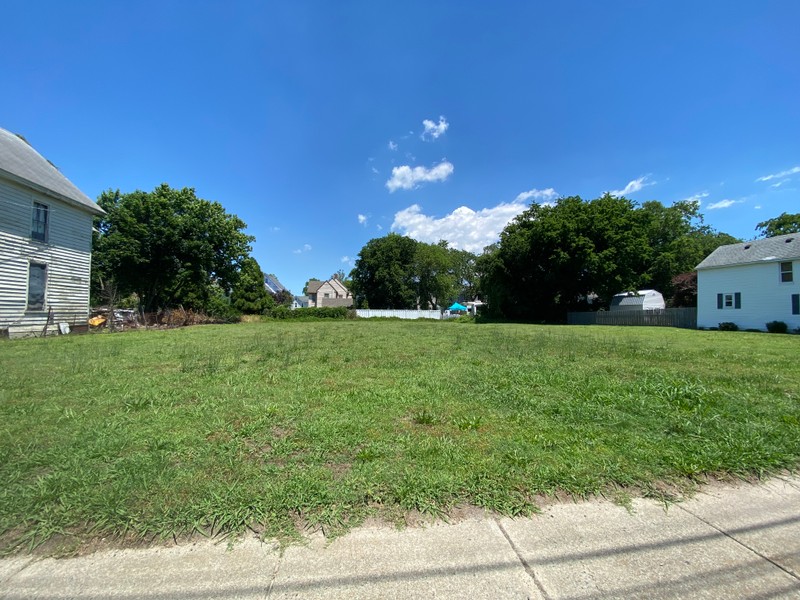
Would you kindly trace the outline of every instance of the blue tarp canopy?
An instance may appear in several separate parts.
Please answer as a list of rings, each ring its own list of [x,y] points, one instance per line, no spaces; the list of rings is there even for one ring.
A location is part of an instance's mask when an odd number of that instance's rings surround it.
[[[456,302],[448,308],[448,310],[453,311],[467,311],[467,307],[457,302]]]

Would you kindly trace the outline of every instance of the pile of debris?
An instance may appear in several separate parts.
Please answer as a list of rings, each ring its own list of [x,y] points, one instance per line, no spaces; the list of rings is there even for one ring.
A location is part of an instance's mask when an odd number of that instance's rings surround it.
[[[127,309],[104,307],[102,306],[93,308],[88,323],[93,328],[97,328],[106,327],[111,330],[122,330],[140,327],[139,315],[135,309]]]

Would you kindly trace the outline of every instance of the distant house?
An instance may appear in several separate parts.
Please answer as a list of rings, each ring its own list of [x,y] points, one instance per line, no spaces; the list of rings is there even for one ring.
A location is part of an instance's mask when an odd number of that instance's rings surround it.
[[[54,332],[59,323],[74,326],[86,325],[88,319],[93,216],[105,214],[100,207],[82,192],[24,140],[11,132],[0,128],[0,258],[0,333],[11,336],[39,334],[51,323],[50,334]]]
[[[309,298],[306,296],[294,296],[292,304],[291,309],[303,308],[307,308],[309,305]]]
[[[613,296],[610,306],[610,311],[614,312],[631,311],[643,311],[664,309],[666,305],[662,294],[654,290],[639,290],[620,293]]]
[[[352,295],[345,285],[336,276],[324,282],[318,281],[309,281],[306,292],[308,297],[308,307],[336,307],[341,306],[350,307],[353,303],[353,299]]]
[[[792,329],[800,327],[800,240],[800,234],[789,234],[742,243],[720,246],[696,267],[698,275],[698,298],[697,305],[698,327],[716,327],[722,322],[733,322],[740,328],[766,330],[766,322],[783,321]]]

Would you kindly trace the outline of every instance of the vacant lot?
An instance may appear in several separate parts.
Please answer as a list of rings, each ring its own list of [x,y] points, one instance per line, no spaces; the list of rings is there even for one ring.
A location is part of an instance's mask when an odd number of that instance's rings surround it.
[[[270,535],[293,535],[301,525],[321,526],[334,534],[370,515],[401,520],[406,510],[439,513],[459,504],[481,505],[508,514],[528,514],[542,495],[607,493],[624,501],[628,492],[668,496],[706,474],[755,475],[800,465],[800,336],[659,329],[357,321],[318,323],[269,323],[2,342],[0,355],[0,549],[26,549],[54,537],[67,544],[107,535],[158,536],[242,531],[249,526]]]

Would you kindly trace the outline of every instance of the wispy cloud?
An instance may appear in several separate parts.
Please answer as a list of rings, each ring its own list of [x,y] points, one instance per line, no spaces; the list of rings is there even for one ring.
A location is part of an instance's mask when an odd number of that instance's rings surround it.
[[[702,203],[703,199],[708,197],[709,195],[708,191],[704,191],[692,195],[682,200],[684,202],[697,202],[699,206]]]
[[[778,179],[800,173],[800,166],[797,166],[781,172],[760,177],[755,180],[757,182],[769,181],[773,179]]]
[[[368,218],[367,216],[362,214],[358,214],[357,217],[359,224],[365,225],[366,226]]]
[[[770,185],[771,188],[778,188],[782,186],[784,184],[792,180],[788,178],[787,179],[783,179],[775,183]]]
[[[523,202],[502,203],[494,207],[476,211],[463,205],[440,219],[424,214],[421,207],[415,204],[395,214],[392,229],[400,232],[419,241],[434,243],[443,239],[448,241],[452,247],[473,252],[480,252],[485,247],[497,241],[500,233],[511,220],[528,208]]]
[[[389,150],[394,151],[396,151],[398,148],[398,144],[396,143],[392,140],[391,139],[388,143],[388,146]]]
[[[440,116],[438,123],[428,119],[423,120],[424,131],[422,133],[420,137],[424,140],[429,141],[435,140],[445,133],[449,126],[449,124],[444,116]]]
[[[635,193],[647,186],[653,185],[656,183],[648,181],[649,175],[646,175],[629,182],[622,190],[614,190],[607,192],[610,194],[617,197],[624,196]]]
[[[726,199],[713,203],[707,206],[707,210],[712,210],[728,208],[736,204],[742,203],[744,200],[737,200]]]
[[[383,230],[383,227],[379,224],[377,224],[376,227],[377,230],[379,231]]]
[[[300,254],[311,251],[312,250],[312,246],[308,244],[304,244],[302,248],[297,249],[292,251],[295,254]]]
[[[558,197],[558,193],[552,188],[548,188],[541,190],[535,188],[528,191],[518,194],[514,201],[516,203],[520,203],[525,202],[531,198],[535,201],[542,201],[546,204]]]
[[[391,177],[385,184],[389,191],[393,192],[399,189],[403,189],[407,190],[416,188],[422,183],[426,183],[444,181],[454,172],[454,166],[449,162],[445,160],[429,169],[421,166],[413,167],[406,165],[393,168]]]
[[[341,263],[349,263],[351,259],[349,256],[345,255],[346,256],[342,256],[340,260]]]

